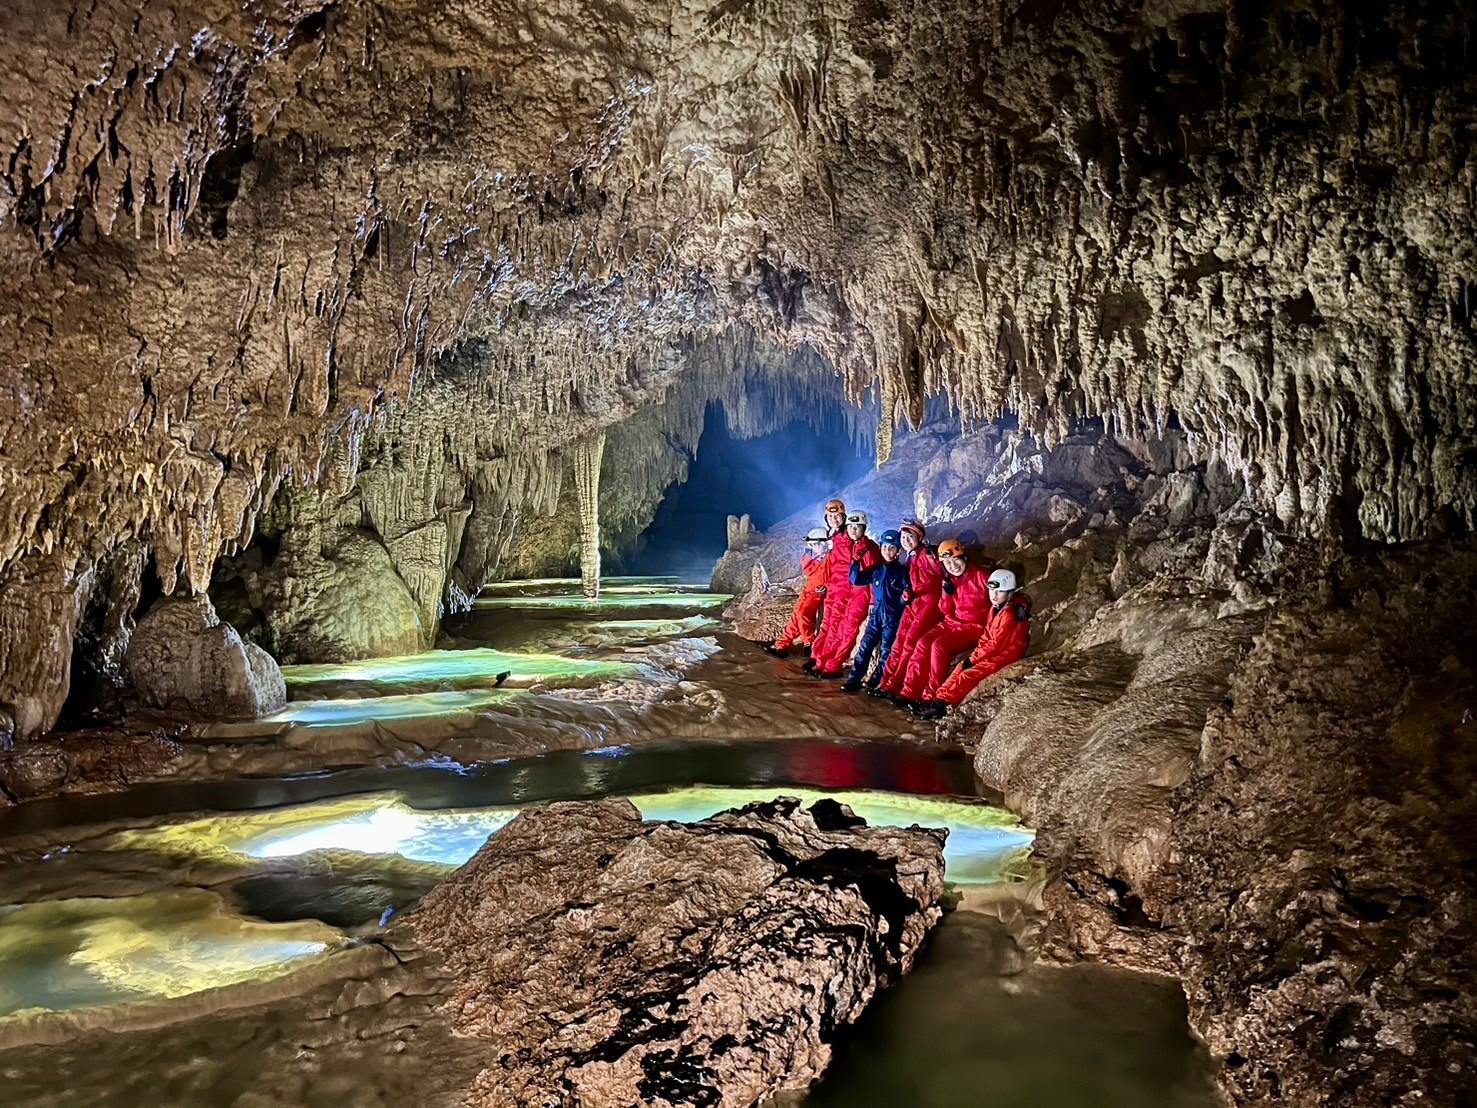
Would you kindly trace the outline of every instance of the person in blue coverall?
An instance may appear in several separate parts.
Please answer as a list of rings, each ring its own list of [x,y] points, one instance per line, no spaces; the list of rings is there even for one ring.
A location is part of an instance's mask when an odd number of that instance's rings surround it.
[[[905,606],[904,595],[909,586],[909,570],[898,560],[900,549],[900,533],[896,530],[886,530],[881,537],[882,562],[866,568],[858,561],[853,561],[850,570],[851,584],[872,587],[872,603],[869,616],[842,691],[855,692],[861,689],[874,653],[878,654],[877,662],[871,678],[867,682],[868,688],[875,688],[880,680]]]

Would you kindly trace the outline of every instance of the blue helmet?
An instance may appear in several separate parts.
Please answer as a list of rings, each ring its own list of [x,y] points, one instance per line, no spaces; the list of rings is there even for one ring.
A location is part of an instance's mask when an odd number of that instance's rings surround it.
[[[890,529],[883,532],[880,541],[882,545],[889,545],[900,546],[900,534],[898,530]]]

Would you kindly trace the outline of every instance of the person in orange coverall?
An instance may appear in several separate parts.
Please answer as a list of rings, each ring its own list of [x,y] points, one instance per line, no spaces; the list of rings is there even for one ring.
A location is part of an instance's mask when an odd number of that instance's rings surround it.
[[[785,657],[790,647],[796,644],[809,651],[817,630],[817,617],[821,611],[826,591],[825,580],[825,562],[829,541],[825,528],[816,527],[806,535],[805,550],[801,557],[802,589],[780,638],[762,648],[765,652],[777,657]]]
[[[910,585],[904,596],[905,607],[880,681],[870,694],[886,698],[896,696],[901,691],[913,650],[919,638],[939,623],[942,617],[939,607],[942,591],[943,568],[936,552],[925,543],[925,528],[919,521],[907,521],[899,527],[903,552],[899,559],[907,565]]]
[[[988,584],[991,607],[978,643],[965,661],[960,664],[938,688],[932,699],[914,712],[921,719],[941,719],[949,707],[956,706],[985,678],[1022,658],[1028,648],[1030,604],[1027,598],[1018,594],[1018,581],[1010,570],[998,569],[989,575]]]
[[[881,562],[880,547],[866,535],[867,517],[864,512],[854,511],[847,516],[845,532],[834,536],[826,564],[826,599],[822,628],[813,645],[811,661],[804,667],[808,673],[829,679],[841,676],[843,666],[851,654],[871,604],[871,588],[851,583],[851,563],[858,560],[862,571],[868,570]]]
[[[942,620],[918,639],[912,654],[900,694],[894,698],[899,705],[911,708],[922,702],[934,700],[955,656],[973,647],[978,642],[990,609],[988,576],[984,570],[968,563],[964,547],[958,540],[950,539],[939,544],[938,551],[944,572],[940,605]]]

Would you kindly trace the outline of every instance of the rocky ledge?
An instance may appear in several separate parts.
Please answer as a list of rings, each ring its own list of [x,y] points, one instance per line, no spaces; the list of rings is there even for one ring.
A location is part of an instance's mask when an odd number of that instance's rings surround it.
[[[611,799],[593,803],[559,803],[527,811],[502,830],[396,930],[395,946],[412,943],[439,956],[451,984],[448,1010],[458,1033],[487,1041],[486,1063],[466,1103],[482,1108],[519,1105],[751,1104],[783,1090],[803,1088],[825,1070],[837,1031],[857,1018],[877,992],[909,969],[924,939],[942,913],[944,830],[871,827],[836,802],[820,801],[805,810],[791,798],[725,812],[695,824],[645,823],[629,801]]]

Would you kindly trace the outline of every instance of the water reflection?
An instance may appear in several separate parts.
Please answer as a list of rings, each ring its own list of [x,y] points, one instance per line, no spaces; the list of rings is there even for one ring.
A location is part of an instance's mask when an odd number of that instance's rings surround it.
[[[383,794],[333,800],[257,813],[211,816],[156,828],[122,832],[103,842],[107,848],[143,850],[179,857],[278,859],[328,852],[397,856],[406,860],[453,868],[462,864],[495,832],[516,816],[520,807],[416,809],[401,794]],[[1033,838],[1009,812],[961,798],[903,796],[868,790],[819,790],[780,786],[760,787],[690,786],[658,792],[626,794],[647,819],[693,823],[724,810],[782,795],[798,796],[808,804],[825,795],[848,805],[871,825],[946,827],[950,833],[945,852],[947,878],[958,885],[997,882],[1023,866]],[[586,787],[607,794],[611,761],[588,759]]]
[[[406,766],[367,767],[285,777],[240,778],[226,781],[165,781],[136,785],[124,792],[46,799],[0,810],[0,836],[123,819],[151,819],[175,813],[253,810],[374,792],[396,792],[411,806],[422,809],[515,806],[544,800],[592,797],[610,792],[641,793],[700,783],[713,786],[784,785],[833,790],[850,788],[929,795],[976,796],[977,786],[969,757],[957,747],[905,745],[891,740],[787,739],[764,741],[669,741],[550,752],[534,756],[462,765],[444,760]]]
[[[0,907],[0,1017],[186,995],[201,990],[289,972],[304,959],[325,953],[342,942],[342,933],[315,920],[268,923],[241,917],[218,895],[200,889],[115,898],[79,898]]]
[[[507,684],[514,686],[552,678],[617,678],[633,675],[636,667],[621,661],[572,658],[553,653],[514,653],[481,647],[457,650],[431,650],[412,655],[393,656],[340,664],[291,665],[282,667],[285,679],[293,691],[309,690],[318,696],[318,686],[338,686],[340,694],[346,686],[367,685],[373,688],[414,686],[461,687],[492,683],[500,674],[508,674]]]

